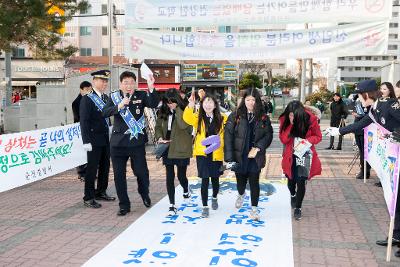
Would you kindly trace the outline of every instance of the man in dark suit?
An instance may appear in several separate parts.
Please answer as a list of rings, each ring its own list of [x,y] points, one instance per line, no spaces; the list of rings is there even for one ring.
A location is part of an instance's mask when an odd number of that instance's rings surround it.
[[[79,112],[80,104],[82,97],[92,91],[92,87],[91,83],[87,81],[83,81],[80,85],[80,92],[76,98],[72,103],[72,108],[74,120],[74,123],[80,122]],[[81,165],[76,168],[79,180],[84,181],[84,178],[86,170],[86,164],[82,164],[84,165]]]
[[[108,181],[110,162],[109,129],[110,125],[110,121],[102,116],[102,111],[109,97],[105,93],[107,87],[110,71],[106,70],[92,72],[93,80],[93,91],[82,97],[80,107],[80,122],[83,146],[87,152],[88,160],[85,178],[84,202],[85,206],[92,208],[99,208],[102,206],[96,200],[112,201],[116,199],[106,194],[106,190],[108,186]],[[96,173],[98,176],[97,188],[95,191],[95,183]]]
[[[120,76],[120,90],[113,92],[106,105],[103,112],[104,117],[114,116],[114,124],[110,142],[111,148],[111,158],[113,165],[115,184],[119,201],[119,205],[120,209],[117,215],[122,216],[126,215],[131,210],[130,201],[127,192],[126,171],[127,161],[130,157],[133,172],[137,178],[138,186],[138,191],[142,198],[143,202],[146,207],[150,207],[151,203],[149,195],[149,173],[146,160],[146,156],[145,145],[148,140],[147,134],[145,128],[145,122],[144,107],[154,108],[158,106],[159,100],[158,94],[154,88],[154,78],[151,74],[147,81],[149,92],[139,91],[135,90],[136,86],[136,77],[134,73],[125,70]]]

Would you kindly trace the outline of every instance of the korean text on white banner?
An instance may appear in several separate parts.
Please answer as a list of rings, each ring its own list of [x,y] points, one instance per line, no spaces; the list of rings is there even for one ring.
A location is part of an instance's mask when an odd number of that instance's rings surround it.
[[[132,29],[125,31],[125,56],[132,58],[184,59],[215,60],[258,60],[262,58],[297,58],[320,57],[333,57],[351,55],[369,55],[384,54],[387,48],[388,28],[388,22],[371,22],[350,24],[325,28],[263,32],[227,33],[172,32]]]
[[[385,135],[391,133],[378,124],[373,123],[364,129],[364,156],[366,160],[376,172],[381,182],[384,193],[384,197],[387,205],[390,216],[394,216],[395,211],[398,186],[399,172],[399,166],[400,162],[399,157],[399,145],[391,142]]]
[[[0,192],[14,188],[57,174],[72,168],[86,163],[87,159],[86,153],[83,149],[80,127],[79,123],[63,126],[43,129],[12,134],[0,135]]]
[[[392,1],[386,0],[368,1],[370,0],[334,0],[330,1],[298,0],[226,0],[219,1],[213,0],[187,0],[183,1],[179,0],[126,0],[126,28],[138,28],[165,27],[219,25],[250,25],[280,23],[333,22],[358,22],[380,20],[386,20],[391,17]]]

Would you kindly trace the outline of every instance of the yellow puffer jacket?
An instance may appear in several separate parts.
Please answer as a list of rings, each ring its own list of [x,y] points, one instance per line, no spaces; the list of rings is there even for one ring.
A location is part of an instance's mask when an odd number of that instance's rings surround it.
[[[193,109],[187,106],[184,111],[183,115],[183,119],[185,122],[193,127],[196,133],[193,151],[193,156],[207,156],[204,152],[207,146],[203,146],[201,143],[206,137],[204,129],[205,129],[205,125],[203,121],[200,133],[197,133],[198,119],[198,113],[195,113]],[[223,124],[219,133],[221,145],[218,149],[213,152],[213,161],[223,161],[224,157],[224,128],[227,118],[224,114],[222,114],[223,120]]]

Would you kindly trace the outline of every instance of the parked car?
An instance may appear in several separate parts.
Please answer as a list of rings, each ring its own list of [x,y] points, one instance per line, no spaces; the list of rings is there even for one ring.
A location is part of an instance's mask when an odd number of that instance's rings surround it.
[[[273,88],[271,92],[271,95],[277,97],[282,97],[283,94],[281,89],[279,88]]]

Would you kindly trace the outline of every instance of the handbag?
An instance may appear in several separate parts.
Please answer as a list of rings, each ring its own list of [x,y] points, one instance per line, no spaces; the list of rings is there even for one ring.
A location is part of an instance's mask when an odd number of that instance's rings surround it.
[[[158,160],[164,156],[165,154],[166,156],[169,147],[169,143],[159,143],[155,146],[154,153],[155,155],[157,160]]]
[[[299,157],[295,156],[295,160],[297,171],[297,176],[300,177],[304,177],[308,178],[310,174],[311,165],[312,159],[312,153],[309,149],[302,157]]]

